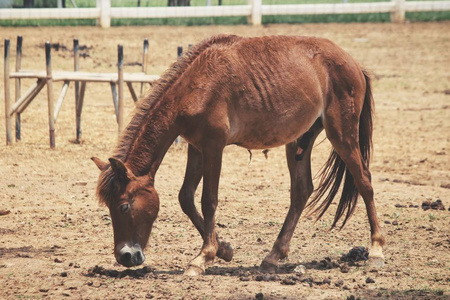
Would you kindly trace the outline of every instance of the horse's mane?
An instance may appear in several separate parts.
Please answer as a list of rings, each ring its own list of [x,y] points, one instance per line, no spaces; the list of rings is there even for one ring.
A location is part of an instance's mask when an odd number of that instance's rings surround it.
[[[160,101],[164,94],[189,67],[196,59],[200,55],[208,48],[215,45],[230,45],[241,39],[239,36],[222,34],[208,38],[193,47],[183,56],[173,63],[170,67],[153,86],[151,92],[138,101],[132,119],[119,138],[118,144],[113,153],[113,157],[119,159],[123,162],[126,162],[129,155],[133,150],[138,140],[144,133],[149,122],[148,121],[151,115],[151,111],[160,105]],[[118,192],[119,186],[113,182],[114,172],[109,168],[101,172],[98,182],[97,190],[97,194],[99,201],[109,205],[114,199]]]

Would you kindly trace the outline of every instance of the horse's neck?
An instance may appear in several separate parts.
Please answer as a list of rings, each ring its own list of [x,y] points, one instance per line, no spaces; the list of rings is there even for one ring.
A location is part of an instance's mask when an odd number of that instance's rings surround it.
[[[173,142],[178,135],[175,123],[177,114],[173,100],[166,98],[158,100],[161,102],[146,113],[140,123],[134,123],[135,120],[132,120],[126,130],[131,130],[136,129],[134,133],[129,136],[130,144],[128,147],[125,161],[135,175],[140,176],[150,174],[154,177],[166,153]]]

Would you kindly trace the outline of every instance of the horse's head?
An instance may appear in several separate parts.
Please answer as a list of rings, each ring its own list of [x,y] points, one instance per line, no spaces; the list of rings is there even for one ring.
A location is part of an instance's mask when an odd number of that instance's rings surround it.
[[[137,177],[132,172],[120,159],[110,158],[109,163],[103,162],[99,159],[94,157],[92,159],[97,166],[101,171],[98,182],[97,189],[97,195],[100,201],[108,207],[110,212],[114,233],[114,252],[117,262],[123,266],[130,267],[142,264],[145,259],[143,251],[147,244],[151,231],[153,223],[157,216],[159,209],[159,198],[154,186],[153,178],[149,175]]]

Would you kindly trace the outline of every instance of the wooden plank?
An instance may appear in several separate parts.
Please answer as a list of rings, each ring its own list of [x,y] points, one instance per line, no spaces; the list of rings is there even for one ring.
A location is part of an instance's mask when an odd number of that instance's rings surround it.
[[[52,77],[53,81],[78,81],[101,82],[118,82],[118,73],[107,73],[85,72],[59,71],[54,71]],[[153,82],[159,79],[161,77],[157,75],[148,75],[144,73],[124,73],[124,82]],[[47,75],[44,71],[32,70],[22,70],[18,72],[10,72],[10,78],[40,78],[47,79]]]
[[[70,81],[65,81],[62,88],[60,95],[55,106],[54,117],[54,122],[56,123],[58,115],[62,105],[64,99],[68,89]]]
[[[30,101],[30,97],[34,98],[37,94],[37,90],[42,88],[46,81],[42,79],[38,79],[35,84],[32,85],[25,93],[21,98],[17,99],[17,100],[11,108],[9,112],[10,116],[17,112],[20,107],[26,102]],[[42,85],[40,88],[38,86]]]
[[[16,66],[15,70],[16,72],[20,71],[21,66],[22,50],[23,37],[21,36],[17,36],[16,55]],[[21,139],[21,115],[17,113],[16,116],[15,129],[16,137],[16,141],[20,141]],[[16,77],[15,82],[15,99],[16,103],[20,98],[21,92],[21,79]]]
[[[50,146],[52,149],[55,148],[55,128],[54,113],[53,92],[53,88],[52,90],[53,85],[51,65],[51,46],[50,42],[46,42],[45,45],[46,66],[47,82],[47,87],[48,107],[49,129],[50,142]]]
[[[137,102],[138,100],[138,98],[135,92],[131,82],[126,82],[127,85],[133,100],[135,101],[133,102]]]
[[[417,12],[436,11],[449,11],[450,9],[450,1],[406,1],[404,4],[404,8],[406,12]]]
[[[21,114],[22,113],[23,113],[28,106],[32,101],[39,93],[46,83],[46,80],[42,79],[38,79],[36,83],[36,85],[34,85],[30,88],[31,92],[23,102],[17,109],[17,113]],[[10,113],[12,114],[15,112],[13,111]],[[28,93],[27,91],[26,95]]]
[[[10,82],[9,65],[10,43],[9,39],[5,39],[4,44],[4,83],[5,105],[5,114],[6,144],[11,146],[12,142],[11,121],[11,117],[9,113],[10,109],[11,102],[10,95]]]
[[[287,5],[262,5],[261,9],[262,15],[304,15],[335,14],[348,14],[371,13],[376,13],[391,12],[395,7],[395,3],[391,2],[371,2],[369,3],[347,3],[325,4],[303,4],[295,5],[297,4]]]
[[[31,19],[95,19],[100,17],[100,10],[99,6],[94,8],[45,8],[33,9],[35,8],[27,9],[0,9],[0,19],[4,20]]]
[[[252,5],[227,5],[225,6],[202,6],[180,7],[111,7],[111,18],[166,18],[189,17],[204,17],[237,16],[247,16],[251,14],[252,9]]]

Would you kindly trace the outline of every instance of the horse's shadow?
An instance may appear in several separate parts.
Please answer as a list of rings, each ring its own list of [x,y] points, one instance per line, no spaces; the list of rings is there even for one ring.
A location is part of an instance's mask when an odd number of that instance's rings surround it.
[[[100,266],[96,266],[89,269],[85,276],[92,277],[99,275],[114,278],[120,278],[129,277],[138,279],[141,278],[158,278],[170,275],[182,275],[185,271],[181,269],[173,270],[157,270],[147,266],[136,269],[126,269],[121,271],[114,269],[107,269]],[[223,266],[213,266],[208,268],[205,272],[205,276],[230,276],[246,278],[247,277],[253,277],[267,274],[263,272],[259,266],[253,265],[255,266],[233,266],[229,267]],[[341,268],[342,264],[327,257],[319,262],[314,260],[312,261],[301,263],[306,269],[325,270]],[[277,272],[272,275],[295,275],[295,268],[300,264],[288,263],[284,263],[279,265]]]

